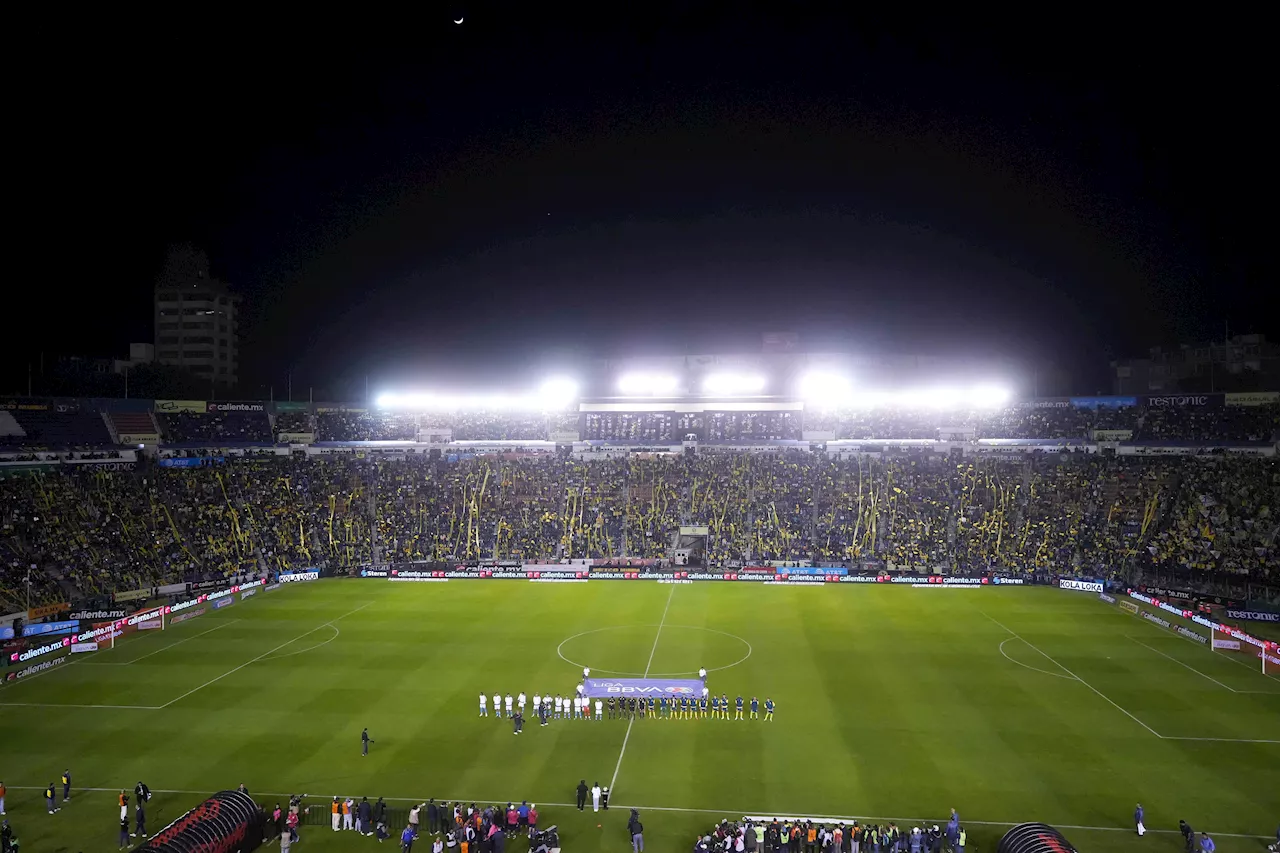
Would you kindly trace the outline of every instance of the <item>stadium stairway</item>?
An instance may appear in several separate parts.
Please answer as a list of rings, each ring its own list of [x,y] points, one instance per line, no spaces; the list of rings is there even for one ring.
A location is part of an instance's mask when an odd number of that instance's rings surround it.
[[[154,417],[151,412],[110,412],[108,416],[113,439],[117,442],[120,435],[159,434],[160,431]]]

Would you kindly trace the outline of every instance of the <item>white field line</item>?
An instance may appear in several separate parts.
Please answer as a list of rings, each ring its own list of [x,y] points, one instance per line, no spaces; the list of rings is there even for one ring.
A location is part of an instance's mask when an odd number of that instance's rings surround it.
[[[1015,664],[1039,673],[1067,680],[1075,680],[1073,677],[1059,672],[1054,672],[1037,668],[1017,660],[1009,656],[1004,647],[1006,643],[1016,639],[1022,638],[1010,637],[1002,641],[999,646],[999,651],[1006,659]]]
[[[231,675],[289,645],[324,627],[331,627],[334,623],[363,609],[374,602],[370,601],[328,622],[318,626],[240,665],[192,689],[161,706],[161,709],[166,708],[187,697]]]
[[[1132,641],[1157,654],[1189,670],[1223,688],[1233,693],[1237,692],[1235,689],[1217,680],[1184,662],[1165,653],[1143,642],[1135,637],[1129,636]]]
[[[104,704],[77,704],[55,703],[38,703],[9,702],[0,703],[0,707],[21,707],[54,708],[101,709],[155,710],[160,710],[163,706],[116,705]]]
[[[231,619],[198,634],[190,636],[164,646],[156,650],[127,661],[117,662],[84,660],[78,661],[81,665],[104,666],[127,666],[173,648],[186,642],[216,631],[227,626],[242,621],[238,619]]]
[[[1131,719],[1157,738],[1161,738],[1161,735],[1134,715],[1122,707],[1074,673],[1012,630],[984,612],[980,611],[991,621],[1013,636],[1017,638],[1049,660],[1108,703]]]
[[[616,809],[698,814],[711,814],[740,817],[751,814],[759,815],[765,812],[740,809],[712,809],[610,804]],[[831,822],[843,820],[848,823],[855,821],[878,823],[897,822],[915,824],[942,822],[940,818],[891,817],[860,815],[803,815],[811,819]],[[1074,825],[1055,822],[1051,826],[1069,830],[1134,833],[1132,827]],[[490,803],[514,801],[505,797],[491,798],[464,796],[447,797],[446,801]],[[154,793],[208,796],[209,790],[167,789],[151,789]],[[965,824],[985,826],[1013,826],[1025,821],[966,820]],[[1234,833],[1214,832],[1217,837],[1270,840],[1273,836]],[[424,796],[406,797],[386,796],[385,801],[418,803],[427,801]],[[77,791],[111,793],[117,793],[121,788],[91,787],[77,787]],[[540,801],[544,806],[556,808],[576,808],[575,804]],[[259,796],[286,798],[293,794],[281,792],[258,791]],[[1147,832],[1179,836],[1179,830],[1147,828]],[[11,786],[13,790],[43,791],[45,786]],[[321,795],[327,799],[328,793]]]
[[[648,678],[652,663],[676,587],[672,585],[656,634],[655,638],[643,677]],[[620,752],[609,787],[610,795],[614,792],[617,779],[635,718],[633,717],[629,721]]]

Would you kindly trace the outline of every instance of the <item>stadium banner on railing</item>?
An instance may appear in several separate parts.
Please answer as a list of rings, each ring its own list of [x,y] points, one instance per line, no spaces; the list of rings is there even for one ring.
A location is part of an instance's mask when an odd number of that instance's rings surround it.
[[[155,400],[154,405],[154,411],[158,413],[191,413],[202,414],[206,413],[206,401],[200,400]]]
[[[368,411],[367,407],[354,406],[337,403],[322,403],[315,406],[316,413],[348,413],[361,414]]]
[[[22,411],[48,411],[51,406],[51,401],[45,400],[26,398],[8,398],[4,400],[0,400],[0,409]]]
[[[1097,429],[1092,431],[1092,437],[1094,441],[1103,442],[1113,442],[1128,441],[1132,439],[1134,431],[1125,429]]]
[[[1133,407],[1138,405],[1138,398],[1130,396],[1095,396],[1091,397],[1074,397],[1070,398],[1071,405],[1076,408],[1092,409]]]
[[[176,583],[157,587],[156,591],[158,595],[176,595],[187,593],[188,586],[186,583]]]
[[[1122,600],[1118,603],[1121,609],[1134,615],[1136,615],[1141,612],[1137,605],[1129,601]]]
[[[57,651],[69,646],[73,640],[70,636],[60,639],[51,641],[45,644],[10,653],[8,657],[9,665],[20,663]]]
[[[1191,601],[1195,599],[1195,594],[1188,590],[1184,590],[1151,586],[1147,586],[1142,588],[1145,593],[1157,596],[1161,596],[1172,599],[1184,601]]]
[[[1254,621],[1280,623],[1280,613],[1262,611],[1247,609],[1225,609],[1226,618],[1244,621]]]
[[[118,603],[149,598],[152,594],[152,588],[148,587],[135,590],[113,593],[113,601]]]
[[[1225,393],[1225,406],[1255,406],[1280,404],[1280,392],[1238,392],[1238,393]]]
[[[1034,398],[1022,404],[1024,407],[1034,409],[1066,409],[1072,407],[1072,399],[1068,397],[1050,397],[1048,398]]]
[[[310,409],[310,404],[306,402],[278,401],[274,404],[276,413],[293,412],[308,412]]]
[[[158,433],[122,433],[118,435],[118,440],[120,444],[143,444],[154,445],[160,443],[160,437]]]
[[[282,432],[278,434],[278,440],[283,443],[298,444],[311,444],[315,442],[316,438],[315,433],[303,432]]]
[[[775,567],[776,574],[782,576],[840,576],[848,574],[848,569],[843,567],[837,568],[825,568],[809,566],[800,566],[798,567]]]
[[[1099,599],[1107,603],[1112,604],[1116,604],[1117,600],[1113,597],[1105,593],[1099,593]]]
[[[1147,396],[1143,398],[1144,405],[1148,408],[1215,408],[1222,407],[1225,403],[1225,395],[1221,393],[1211,393],[1207,394],[1190,394],[1156,395]]]
[[[207,406],[207,413],[263,413],[267,411],[268,404],[263,402],[208,401]]]
[[[278,576],[278,581],[282,583],[301,582],[318,580],[320,576],[320,571],[312,568],[307,570],[297,571],[282,573]]]
[[[55,635],[74,632],[79,628],[79,621],[59,621],[57,622],[47,622],[28,624],[22,628],[22,637],[30,637],[44,635]]]
[[[60,613],[70,608],[70,602],[59,602],[28,609],[26,613],[26,619],[31,620],[41,619],[56,614]]]
[[[221,464],[225,461],[223,457],[179,457],[173,456],[159,458],[157,461],[158,466],[168,468],[192,468],[205,467],[214,464]]]
[[[1105,591],[1104,585],[1100,582],[1069,579],[1060,579],[1058,584],[1060,589],[1101,593]]]

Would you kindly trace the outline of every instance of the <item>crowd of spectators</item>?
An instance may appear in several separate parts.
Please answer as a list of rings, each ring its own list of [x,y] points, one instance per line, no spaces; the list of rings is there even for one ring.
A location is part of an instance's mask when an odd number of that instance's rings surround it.
[[[271,425],[266,412],[220,412],[205,413],[176,412],[158,415],[164,440],[177,443],[216,441],[243,443],[260,443],[273,441]]]
[[[700,559],[709,565],[729,567],[766,561],[807,561],[877,570],[1055,572],[1097,577],[1141,566],[1273,584],[1280,575],[1275,508],[1280,505],[1280,461],[1270,458],[1222,456],[1111,456],[1096,454],[961,457],[911,452],[838,458],[795,450],[765,453],[639,454],[584,460],[565,454],[475,456],[458,460],[362,458],[358,455],[237,457],[212,466],[107,471],[88,464],[0,478],[0,585],[12,596],[32,566],[37,595],[72,586],[84,595],[162,583],[309,566],[354,567],[371,562],[486,559],[533,561],[572,558],[670,558],[683,525],[707,528]]]

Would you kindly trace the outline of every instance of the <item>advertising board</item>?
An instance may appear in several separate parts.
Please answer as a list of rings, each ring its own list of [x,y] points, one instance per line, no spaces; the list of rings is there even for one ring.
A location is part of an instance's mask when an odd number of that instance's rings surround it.
[[[308,570],[296,571],[285,573],[281,573],[278,578],[280,583],[304,582],[318,580],[320,576],[319,570],[310,569]]]
[[[1085,581],[1070,579],[1059,579],[1059,589],[1100,593],[1105,592],[1103,583],[1091,581]]]
[[[12,682],[50,670],[64,663],[68,660],[67,656],[63,656],[37,663],[20,670],[12,671],[6,673],[4,682]]]
[[[1242,609],[1227,609],[1225,612],[1226,618],[1244,621],[1255,621],[1280,623],[1280,614],[1271,612]]]

